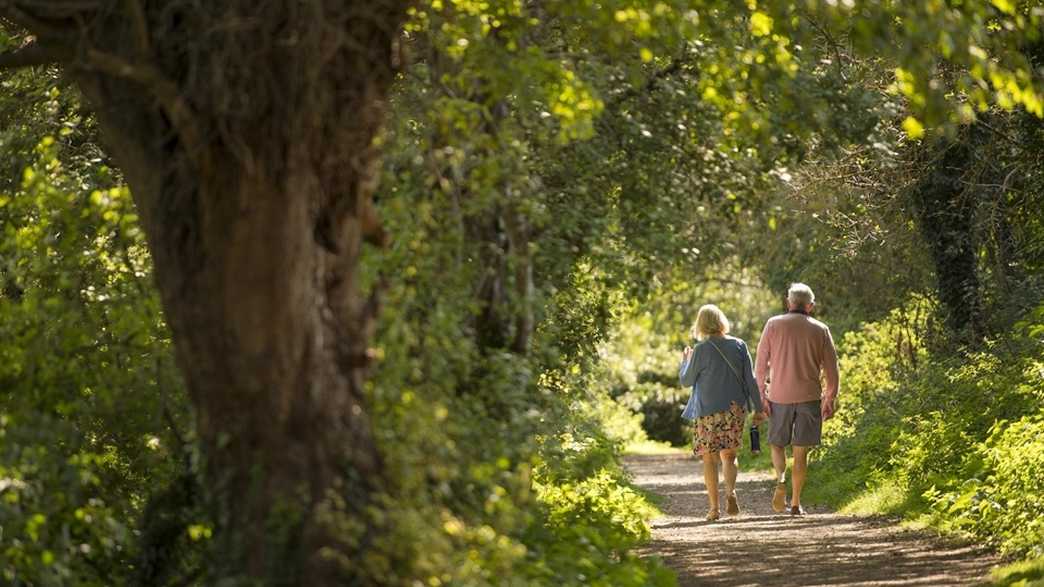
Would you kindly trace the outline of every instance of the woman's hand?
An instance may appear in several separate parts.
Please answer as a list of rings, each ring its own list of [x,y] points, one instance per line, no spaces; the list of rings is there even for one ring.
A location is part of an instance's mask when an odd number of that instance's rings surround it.
[[[691,355],[693,351],[693,348],[689,346],[686,346],[682,354],[683,361],[687,361]]]

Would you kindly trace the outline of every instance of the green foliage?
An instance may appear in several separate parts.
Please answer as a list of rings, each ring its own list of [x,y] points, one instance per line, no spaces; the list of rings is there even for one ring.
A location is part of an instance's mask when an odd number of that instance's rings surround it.
[[[1041,442],[1043,403],[1039,338],[1016,334],[980,352],[951,355],[929,351],[918,338],[903,338],[907,332],[925,332],[925,323],[911,325],[905,318],[927,302],[917,301],[905,310],[893,312],[889,319],[865,325],[861,331],[848,333],[843,341],[842,369],[846,378],[838,416],[825,427],[825,451],[819,454],[810,485],[813,497],[839,505],[849,504],[918,517],[938,528],[973,535],[1011,555],[1040,557],[1042,540],[1042,505],[1039,489],[1044,483],[1044,446]],[[1026,323],[1021,332],[1033,329]]]
[[[641,313],[618,325],[601,349],[602,367],[592,385],[604,390],[607,398],[628,411],[640,415],[641,428],[649,439],[669,442],[675,445],[685,445],[691,441],[691,432],[679,415],[691,392],[679,386],[677,380],[678,359],[680,354],[676,345],[669,342],[678,334],[660,332],[671,323],[661,323],[649,313]],[[642,440],[635,437],[632,441]]]
[[[957,357],[938,349],[933,305],[918,294],[929,289],[932,271],[901,200],[874,203],[900,186],[891,162],[903,142],[996,105],[1041,112],[1024,46],[1037,40],[1041,14],[1033,2],[709,2],[625,0],[562,2],[430,0],[415,6],[400,48],[412,56],[389,103],[389,122],[378,143],[387,155],[378,203],[392,246],[362,251],[364,286],[382,289],[384,309],[372,350],[378,366],[367,384],[368,406],[389,486],[366,509],[376,533],[362,558],[345,563],[361,584],[494,585],[670,585],[674,581],[658,562],[636,558],[652,510],[622,474],[617,455],[624,446],[651,437],[688,445],[689,429],[678,416],[689,392],[676,386],[677,359],[699,304],[717,302],[752,349],[786,282],[801,278],[817,286],[825,315],[853,331],[844,337],[842,411],[830,425],[814,488],[844,498],[881,486],[945,524],[989,538],[1013,553],[1032,554],[1040,536],[1040,447],[1039,340],[1044,309],[1029,317],[1017,340]],[[191,425],[150,274],[150,262],[128,192],[93,141],[92,123],[52,69],[4,74],[0,134],[6,164],[0,175],[0,519],[4,530],[0,569],[13,584],[192,583],[212,534],[194,480]],[[1003,191],[995,208],[1012,223],[1018,256],[996,258],[995,300],[1005,284],[1031,284],[1041,265],[1039,200],[1040,176],[1027,174],[1024,187]],[[807,157],[831,159],[840,151],[846,177],[870,171],[882,190],[840,189],[833,175],[791,183]],[[1040,121],[1011,117],[1002,131],[1024,122],[1026,147],[1008,160],[1000,140],[982,151],[1019,168],[1039,169]],[[346,520],[346,540],[363,533],[364,520]],[[800,204],[774,194],[782,185],[802,194]],[[0,45],[11,49],[25,40],[3,34]],[[1027,273],[1002,280],[1011,266]],[[852,45],[873,59],[847,54]]]
[[[641,415],[642,428],[650,440],[670,443],[675,446],[684,446],[692,441],[691,423],[686,422],[679,417],[692,390],[673,385],[654,382],[644,382],[635,386],[616,399],[618,403]]]
[[[649,529],[645,521],[653,512],[644,498],[626,485],[618,471],[604,469],[578,482],[544,486],[537,480],[534,486],[540,500],[547,508],[547,527],[557,535],[544,558],[547,578],[564,579],[565,584],[577,585],[630,586],[666,586],[675,584],[674,576],[661,567],[641,563],[629,550],[649,537]],[[622,557],[621,564],[612,564],[617,557]]]
[[[999,568],[993,572],[992,577],[994,584],[1003,587],[1039,587],[1044,586],[1044,557],[1034,560],[1015,563]]]
[[[141,513],[152,492],[176,474],[185,445],[170,425],[185,419],[183,398],[169,393],[178,386],[168,335],[160,317],[159,302],[148,283],[152,266],[127,191],[104,166],[86,176],[60,162],[65,145],[48,136],[39,141],[35,164],[25,169],[20,187],[0,196],[0,256],[3,260],[0,303],[0,418],[3,422],[4,449],[0,457],[0,477],[4,486],[0,509],[4,538],[0,561],[6,583],[56,585],[108,585],[117,575],[134,570],[139,545],[136,534]]]
[[[394,485],[386,499],[398,505],[378,514],[391,531],[368,555],[361,575],[369,581],[463,585],[619,583],[623,580],[667,584],[664,570],[631,554],[649,513],[640,496],[627,489],[615,456],[625,442],[640,435],[631,418],[589,386],[599,340],[603,337],[620,294],[610,275],[583,261],[580,246],[561,257],[557,234],[579,243],[591,238],[588,226],[554,217],[558,213],[576,215],[575,204],[543,196],[532,153],[559,146],[572,135],[544,125],[528,128],[528,113],[490,125],[487,109],[496,104],[498,87],[521,79],[517,70],[501,80],[498,71],[480,85],[473,78],[484,71],[459,66],[488,52],[510,51],[511,32],[504,31],[505,46],[468,45],[466,53],[447,50],[450,63],[434,59],[415,65],[415,73],[441,80],[430,87],[404,84],[394,99],[397,113],[387,135],[386,187],[380,197],[385,224],[391,234],[402,235],[388,250],[368,250],[363,262],[371,283],[385,282],[384,311],[374,350],[380,359],[369,389],[376,434]],[[527,305],[540,320],[525,353],[512,345]],[[517,267],[531,259],[543,279],[520,294]],[[526,231],[539,231],[549,237],[519,245]],[[520,95],[541,101],[540,87],[526,87]],[[534,58],[515,64],[521,67],[551,67]],[[441,8],[419,19],[421,23],[444,18]],[[570,516],[577,522],[565,526],[559,520]],[[585,492],[583,500],[574,499],[578,487]],[[459,90],[443,94],[444,83]]]
[[[96,568],[111,569],[126,568],[134,542],[132,531],[135,520],[124,497],[107,493],[110,481],[122,477],[120,468],[125,467],[115,450],[83,448],[66,458],[55,454],[55,441],[75,446],[81,443],[75,431],[63,423],[41,418],[26,423],[5,416],[0,431],[4,449],[0,457],[0,484],[3,488],[0,510],[0,525],[4,530],[4,545],[0,555],[3,569],[0,574],[6,584],[61,585],[67,584],[106,585],[107,578],[97,573]]]
[[[387,294],[386,322],[378,338],[382,359],[371,389],[376,427],[389,470],[393,471],[398,485],[387,498],[400,505],[383,513],[394,532],[368,556],[369,575],[394,584],[419,578],[433,584],[476,585],[503,584],[620,584],[623,579],[671,584],[664,570],[628,552],[646,535],[645,520],[649,512],[642,498],[627,488],[615,456],[628,434],[629,416],[587,392],[588,361],[584,359],[582,338],[578,338],[571,363],[544,369],[539,384],[532,374],[537,362],[508,352],[479,348],[473,338],[474,302],[452,294],[474,277],[463,266],[447,273],[444,263],[453,263],[453,255],[417,257],[409,249],[420,245],[437,254],[445,236],[431,232],[406,246],[386,252],[380,264],[410,278],[392,282]],[[587,323],[589,316],[564,314],[544,325],[553,334],[568,328],[581,332],[601,326]],[[387,221],[411,223],[414,234],[424,234],[425,218],[415,208],[403,207],[401,216],[389,216]],[[617,439],[603,435],[602,424],[616,418]],[[574,522],[566,525],[559,522],[570,515]],[[597,294],[587,300],[597,306]],[[573,499],[582,490],[585,499]]]
[[[896,62],[894,86],[888,91],[904,96],[913,114],[902,125],[912,140],[922,138],[925,123],[934,126],[942,123],[967,122],[994,103],[1008,110],[1021,106],[1038,117],[1044,117],[1044,104],[1034,66],[1024,52],[1027,46],[1040,41],[1040,24],[1044,14],[1038,1],[974,0],[954,4],[941,0],[887,3],[868,0],[843,3],[817,2],[812,4],[820,17],[846,31],[857,49],[869,55],[890,55]],[[787,22],[798,12],[788,3],[771,3],[777,21]]]
[[[774,309],[777,297],[763,287],[751,270],[742,268],[735,259],[699,269],[680,269],[662,277],[662,286],[650,288],[649,296],[620,310],[621,318],[599,350],[601,365],[594,373],[593,385],[608,392],[617,404],[640,416],[642,428],[649,439],[668,442],[676,446],[688,446],[692,439],[691,424],[679,417],[692,390],[678,386],[678,375],[681,349],[692,342],[690,328],[701,304],[717,303],[730,319],[733,335],[745,339],[751,348],[756,348],[761,328]]]
[[[994,424],[988,437],[976,446],[976,452],[968,458],[964,473],[968,478],[958,486],[949,485],[947,491],[929,490],[925,496],[931,503],[936,522],[943,527],[969,532],[998,545],[1003,553],[1035,557],[1044,556],[1044,500],[1039,489],[1044,481],[1044,415],[1022,417],[1014,422],[1001,420]]]

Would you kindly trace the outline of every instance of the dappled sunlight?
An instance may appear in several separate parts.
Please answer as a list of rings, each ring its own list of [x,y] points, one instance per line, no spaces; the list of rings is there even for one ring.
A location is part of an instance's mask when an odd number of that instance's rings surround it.
[[[947,542],[922,533],[901,530],[886,520],[839,515],[818,507],[807,508],[810,514],[800,518],[772,512],[770,502],[773,481],[770,474],[741,472],[736,488],[742,510],[739,516],[712,522],[705,521],[706,496],[699,462],[688,456],[631,456],[626,463],[641,488],[663,497],[659,506],[664,516],[653,521],[653,540],[643,551],[660,557],[679,573],[680,585],[896,585],[908,586],[967,585],[982,581],[998,560],[977,546]]]
[[[676,568],[684,585],[944,585],[979,581],[994,562],[991,554],[843,513],[886,514],[989,544],[993,555],[1033,561],[999,573],[1010,584],[1044,573],[1044,122],[1044,11],[1040,0],[760,0],[712,2],[689,0],[0,0],[0,585],[54,587],[274,585],[416,587],[674,587]],[[819,444],[815,400],[829,420],[812,462],[807,518],[781,516],[769,508],[771,451],[749,456],[761,396],[802,403],[798,444]],[[709,522],[697,445],[738,446],[740,516]],[[780,442],[790,408],[779,408],[760,438]],[[712,304],[727,316],[714,319],[692,329],[700,307]]]

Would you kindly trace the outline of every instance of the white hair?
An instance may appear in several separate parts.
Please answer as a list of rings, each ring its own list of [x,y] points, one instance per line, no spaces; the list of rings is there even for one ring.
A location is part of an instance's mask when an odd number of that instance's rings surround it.
[[[787,299],[789,303],[801,308],[806,308],[815,303],[815,297],[811,288],[807,285],[803,283],[792,283],[787,294]]]

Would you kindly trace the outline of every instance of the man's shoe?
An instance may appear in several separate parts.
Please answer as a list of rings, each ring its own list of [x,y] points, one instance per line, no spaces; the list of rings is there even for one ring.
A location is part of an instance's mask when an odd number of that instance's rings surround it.
[[[786,495],[786,487],[784,483],[778,483],[775,488],[772,500],[772,508],[777,513],[781,513],[785,511],[786,507],[785,499]]]
[[[790,508],[790,514],[793,516],[802,516],[806,515],[806,511],[804,509],[801,505],[795,505]]]
[[[727,496],[726,503],[726,513],[731,516],[734,516],[738,514],[740,510],[739,509],[737,498],[735,494]]]

